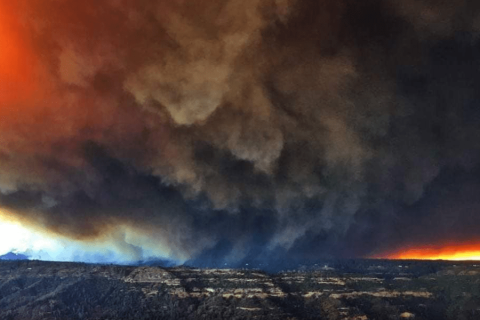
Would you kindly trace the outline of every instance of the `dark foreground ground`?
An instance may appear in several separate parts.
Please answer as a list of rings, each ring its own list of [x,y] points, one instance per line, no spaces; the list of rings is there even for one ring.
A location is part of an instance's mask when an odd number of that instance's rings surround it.
[[[32,261],[0,261],[0,319],[56,319],[60,320],[75,319],[266,319],[430,319],[480,319],[480,263],[399,261],[351,260],[270,274],[255,270],[168,268],[149,266],[124,266]]]

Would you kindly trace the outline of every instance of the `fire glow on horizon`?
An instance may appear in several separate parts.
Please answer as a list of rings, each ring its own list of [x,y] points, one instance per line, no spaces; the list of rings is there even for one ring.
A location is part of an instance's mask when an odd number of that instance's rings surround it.
[[[435,245],[421,245],[404,249],[402,249],[390,254],[376,256],[375,258],[397,259],[404,260],[440,260],[463,261],[480,261],[480,243],[458,243],[454,244],[442,245],[443,244]]]

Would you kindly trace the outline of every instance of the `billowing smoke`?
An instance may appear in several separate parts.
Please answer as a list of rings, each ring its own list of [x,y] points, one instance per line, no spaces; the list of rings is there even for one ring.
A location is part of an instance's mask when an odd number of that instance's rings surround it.
[[[239,262],[245,259],[312,259],[322,257],[365,257],[413,243],[461,241],[478,237],[480,177],[480,72],[480,6],[477,1],[381,0],[189,0],[21,0],[0,4],[3,15],[16,18],[0,21],[0,43],[11,43],[14,51],[0,49],[0,125],[0,206],[31,226],[82,241],[110,238],[141,259],[146,251],[176,260]]]

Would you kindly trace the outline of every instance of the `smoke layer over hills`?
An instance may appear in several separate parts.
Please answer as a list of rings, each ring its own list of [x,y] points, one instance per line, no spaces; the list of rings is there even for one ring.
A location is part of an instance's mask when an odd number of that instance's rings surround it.
[[[0,21],[0,43],[9,43],[13,49],[0,51],[0,144],[0,206],[31,226],[80,240],[110,238],[139,259],[146,249],[179,261],[190,259],[234,262],[250,259],[368,256],[412,244],[478,240],[480,176],[480,92],[477,87],[480,82],[480,6],[477,1],[383,0],[301,0],[156,0],[28,0],[0,1],[1,16],[16,17]]]

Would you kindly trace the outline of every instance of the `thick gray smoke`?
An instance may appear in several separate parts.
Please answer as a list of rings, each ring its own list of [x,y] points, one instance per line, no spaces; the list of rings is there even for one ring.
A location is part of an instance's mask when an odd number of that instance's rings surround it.
[[[17,27],[35,62],[28,66],[28,76],[36,80],[21,97],[0,99],[0,205],[37,226],[77,239],[99,238],[125,226],[143,235],[140,247],[159,248],[159,254],[183,261],[187,259],[226,261],[280,257],[303,260],[321,257],[362,257],[396,249],[408,244],[475,239],[480,222],[477,194],[480,189],[480,125],[479,92],[480,6],[476,1],[380,0],[355,1],[351,0],[208,0],[105,0],[22,0],[14,5],[0,5],[20,21]]]

